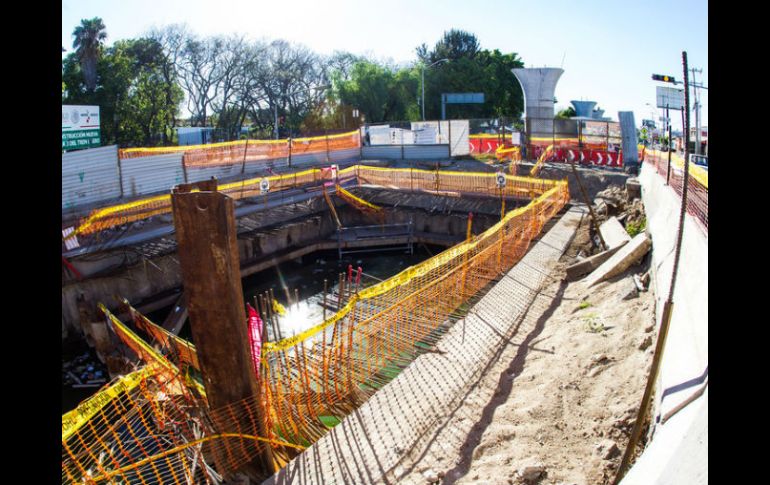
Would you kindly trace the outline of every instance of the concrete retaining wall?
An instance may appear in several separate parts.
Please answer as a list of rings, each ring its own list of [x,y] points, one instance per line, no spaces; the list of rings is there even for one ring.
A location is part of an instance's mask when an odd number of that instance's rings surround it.
[[[579,166],[576,167],[589,198],[592,202],[596,194],[611,185],[616,185],[620,187],[625,187],[625,182],[629,178],[629,174],[621,171],[613,171],[597,168],[588,168]],[[577,201],[584,202],[579,186],[576,181],[570,165],[565,163],[548,163],[542,168],[538,177],[542,178],[559,180],[567,178],[570,192],[570,199]],[[519,165],[517,175],[527,175],[535,163],[524,162]]]
[[[702,387],[708,376],[708,234],[687,214],[685,221],[679,270],[675,288],[673,312],[653,405],[655,429],[650,443],[640,458],[622,481],[622,485],[683,483],[694,484],[706,484],[708,477],[708,443],[707,436],[708,390],[661,425],[661,418],[686,400]],[[639,178],[642,185],[642,196],[647,216],[648,229],[653,241],[653,281],[655,286],[657,323],[660,327],[663,306],[670,289],[681,200],[650,165],[644,163]]]

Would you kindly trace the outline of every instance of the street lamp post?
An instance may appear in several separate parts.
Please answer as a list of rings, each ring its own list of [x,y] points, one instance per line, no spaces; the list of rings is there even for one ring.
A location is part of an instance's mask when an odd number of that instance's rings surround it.
[[[445,58],[437,61],[427,66],[422,63],[421,87],[422,97],[421,96],[422,114],[422,120],[425,121],[425,102],[424,79],[424,74],[426,67],[429,68],[440,63],[445,62],[449,62],[449,58]]]

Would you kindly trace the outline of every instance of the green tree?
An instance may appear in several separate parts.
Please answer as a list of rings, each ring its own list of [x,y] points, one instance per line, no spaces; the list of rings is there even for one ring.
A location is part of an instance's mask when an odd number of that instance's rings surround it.
[[[368,122],[376,122],[415,119],[419,119],[419,109],[417,105],[416,94],[419,87],[419,73],[413,69],[397,69],[382,65],[370,60],[360,60],[353,65],[349,75],[349,79],[344,79],[338,72],[332,73],[333,98],[336,102],[358,108]]]
[[[486,101],[482,104],[460,104],[447,106],[447,118],[473,118],[506,117],[518,118],[523,110],[523,95],[520,85],[512,72],[512,68],[525,67],[517,53],[504,54],[497,50],[481,50],[475,35],[466,32],[452,30],[444,35],[431,52],[424,44],[417,48],[417,57],[424,62],[435,62],[444,58],[450,59],[450,62],[439,64],[425,71],[426,119],[439,119],[441,112],[441,94],[452,92],[484,92]]]
[[[104,50],[97,63],[98,81],[94,90],[89,89],[85,80],[85,75],[76,53],[71,54],[62,61],[62,82],[67,88],[63,95],[63,104],[95,105],[100,106],[102,144],[116,143],[122,146],[155,145],[169,141],[173,135],[170,120],[174,119],[184,94],[175,82],[167,83],[164,71],[167,67],[168,59],[156,41],[151,39],[136,39],[116,42],[114,46]]]
[[[480,52],[480,46],[478,40],[474,34],[465,31],[452,29],[444,34],[443,38],[437,42],[433,50],[428,55],[431,64],[432,63],[445,58],[451,61],[463,58],[468,58],[472,59]],[[418,48],[419,55],[421,48]]]
[[[572,117],[577,116],[575,111],[573,107],[569,107],[560,111],[556,114],[555,118],[562,119],[568,119]]]
[[[96,18],[86,20],[86,19],[81,20],[81,25],[76,27],[72,34],[75,38],[73,42],[73,48],[75,48],[77,57],[81,65],[85,79],[86,87],[91,91],[95,90],[97,82],[97,64],[102,51],[102,46],[107,37],[104,24],[101,18],[95,17]]]

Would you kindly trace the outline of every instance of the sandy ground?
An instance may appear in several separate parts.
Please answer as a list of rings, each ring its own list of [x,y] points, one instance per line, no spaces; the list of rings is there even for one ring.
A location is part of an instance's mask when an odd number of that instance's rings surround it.
[[[634,285],[630,275],[646,271],[649,254],[640,265],[633,266],[622,275],[587,289],[582,281],[563,283],[564,269],[589,239],[585,225],[580,230],[541,293],[542,305],[534,305],[519,332],[439,432],[422,440],[386,478],[385,483],[540,484],[603,484],[612,482],[630,433],[642,395],[654,348],[654,299],[651,291],[639,293],[628,299],[623,299]],[[527,465],[542,465],[544,471],[527,479],[520,475]]]

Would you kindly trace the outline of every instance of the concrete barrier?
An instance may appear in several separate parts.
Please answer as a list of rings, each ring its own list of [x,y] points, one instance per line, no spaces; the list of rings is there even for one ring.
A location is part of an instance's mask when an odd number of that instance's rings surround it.
[[[708,459],[707,390],[699,397],[687,403],[706,383],[708,375],[708,236],[688,214],[685,219],[680,264],[673,300],[674,308],[653,404],[653,431],[652,440],[621,483],[625,485],[684,483],[705,485],[708,481]],[[644,163],[639,178],[642,185],[642,196],[646,212],[648,230],[653,241],[652,266],[656,297],[657,324],[659,329],[663,305],[669,294],[673,266],[681,199],[652,166]],[[683,403],[687,405],[671,416]]]

